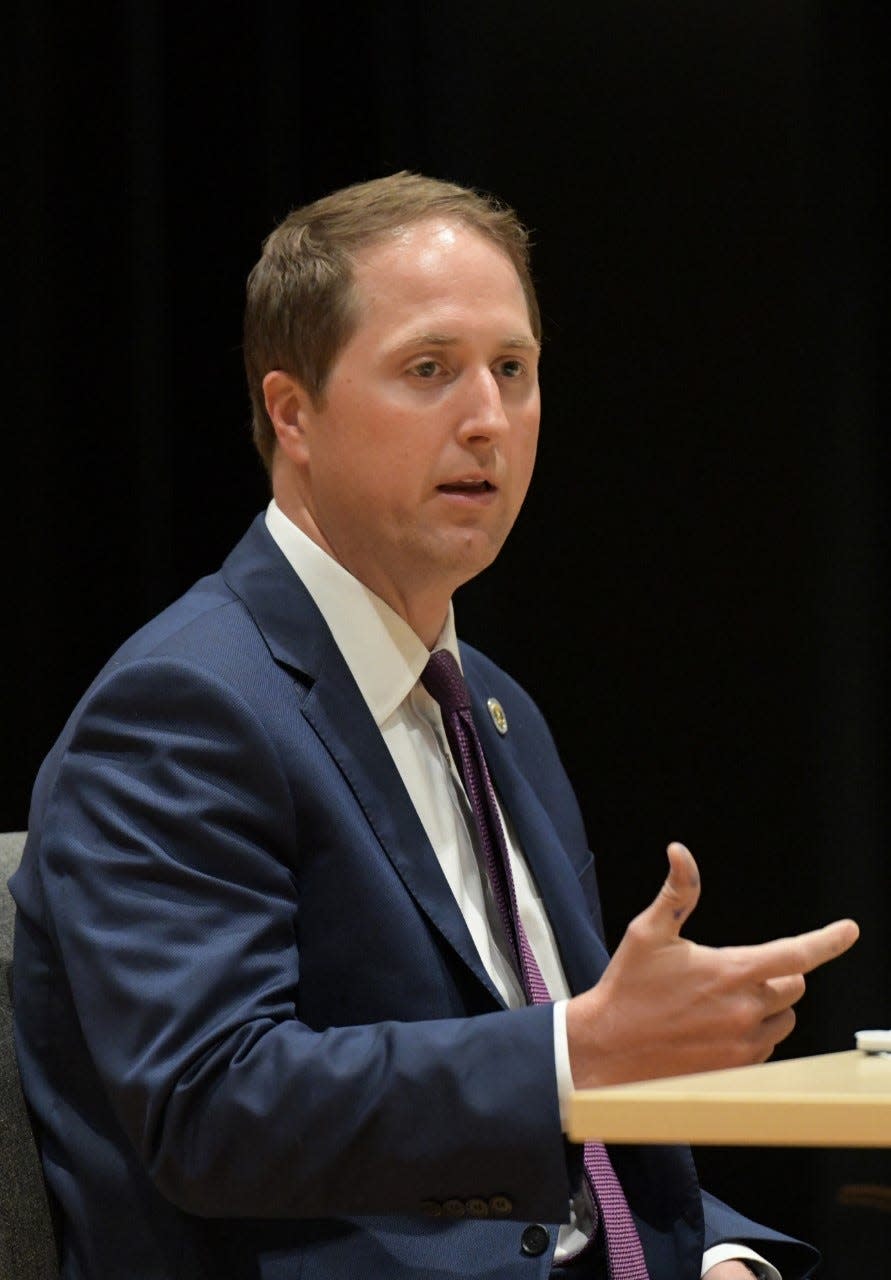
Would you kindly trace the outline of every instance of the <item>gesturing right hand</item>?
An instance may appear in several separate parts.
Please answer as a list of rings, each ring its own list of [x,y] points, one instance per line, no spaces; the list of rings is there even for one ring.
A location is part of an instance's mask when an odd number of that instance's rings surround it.
[[[576,1087],[581,1088],[763,1062],[795,1026],[793,1007],[805,991],[804,974],[847,951],[860,934],[853,920],[841,920],[811,932],[758,945],[717,948],[700,946],[680,936],[680,930],[698,902],[700,890],[699,871],[689,850],[677,842],[668,846],[670,872],[655,901],[632,921],[599,984],[568,1002],[567,1023],[571,1070]]]

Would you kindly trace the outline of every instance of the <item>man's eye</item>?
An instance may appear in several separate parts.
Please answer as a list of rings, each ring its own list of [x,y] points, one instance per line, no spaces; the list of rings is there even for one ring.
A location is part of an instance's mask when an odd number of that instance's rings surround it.
[[[502,375],[508,378],[516,378],[521,376],[525,371],[525,367],[521,361],[516,359],[508,359],[501,362],[500,369]]]
[[[413,365],[411,372],[416,376],[425,379],[429,379],[435,377],[441,368],[439,362],[432,360],[425,360]]]

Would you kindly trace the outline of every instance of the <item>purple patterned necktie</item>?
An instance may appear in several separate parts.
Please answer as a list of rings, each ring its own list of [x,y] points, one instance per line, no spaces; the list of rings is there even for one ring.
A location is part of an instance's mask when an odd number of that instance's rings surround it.
[[[506,840],[482,746],[473,721],[469,692],[457,663],[449,652],[441,649],[432,655],[420,678],[424,686],[440,706],[447,738],[465,787],[498,913],[529,1003],[538,1004],[550,1002],[550,996],[519,915]],[[600,1221],[604,1228],[611,1280],[648,1280],[648,1272],[635,1224],[604,1145],[588,1141],[584,1146],[584,1165]]]

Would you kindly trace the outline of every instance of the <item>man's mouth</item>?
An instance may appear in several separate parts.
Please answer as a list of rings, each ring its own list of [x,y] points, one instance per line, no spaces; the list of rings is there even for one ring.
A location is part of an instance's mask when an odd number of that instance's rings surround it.
[[[495,487],[486,479],[469,479],[467,480],[460,480],[443,484],[437,486],[438,491],[449,494],[462,494],[471,495],[493,492]]]

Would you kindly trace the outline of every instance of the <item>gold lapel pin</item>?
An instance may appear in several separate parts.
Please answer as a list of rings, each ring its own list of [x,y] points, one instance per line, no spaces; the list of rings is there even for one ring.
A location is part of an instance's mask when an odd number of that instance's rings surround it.
[[[507,718],[499,701],[493,697],[487,699],[487,706],[492,720],[498,733],[503,736],[507,734],[508,728]]]

